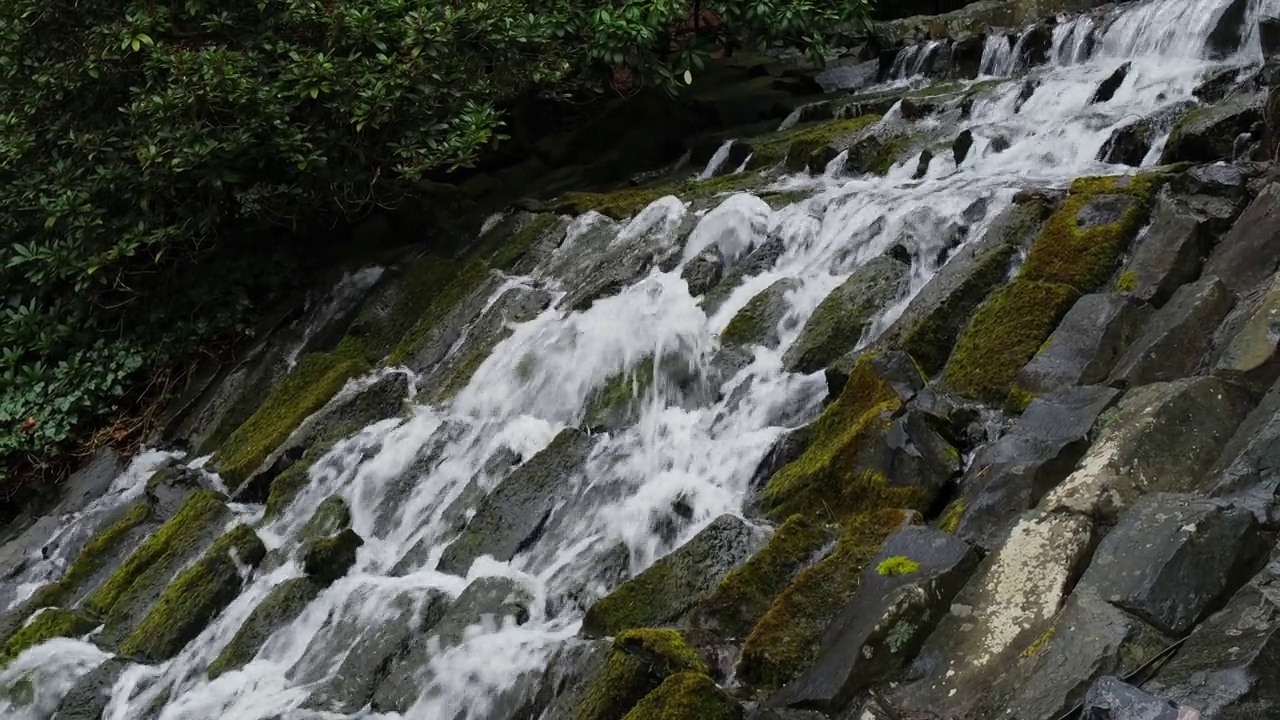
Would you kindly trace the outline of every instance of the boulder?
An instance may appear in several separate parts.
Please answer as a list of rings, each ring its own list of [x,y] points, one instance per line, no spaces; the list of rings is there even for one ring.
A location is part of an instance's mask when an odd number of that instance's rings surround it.
[[[1263,108],[1266,98],[1265,93],[1256,92],[1250,94],[1231,97],[1217,104],[1195,107],[1185,112],[1172,128],[1161,157],[1161,164],[1170,164],[1180,162],[1208,162],[1233,159],[1235,141],[1241,134],[1250,132],[1254,125],[1263,119]]]
[[[127,661],[113,658],[104,662],[78,679],[62,699],[53,715],[51,720],[101,720],[111,698],[111,691],[116,681],[129,665]]]
[[[308,604],[322,591],[322,586],[309,578],[303,577],[289,579],[274,587],[252,612],[207,670],[210,679],[216,678],[223,673],[241,668],[253,658],[274,632],[294,621]]]
[[[1250,4],[1249,0],[1232,0],[1218,10],[1206,42],[1205,51],[1209,58],[1217,60],[1228,58],[1240,51],[1249,33],[1248,22]]]
[[[1082,712],[1082,720],[1199,720],[1194,716],[1181,714],[1179,705],[1169,700],[1155,697],[1113,676],[1104,676],[1095,681],[1086,692]]]
[[[974,143],[972,131],[967,129],[960,133],[954,141],[952,145],[953,154],[956,165],[960,166],[966,158]]]
[[[993,685],[1049,627],[1065,600],[1069,589],[1093,548],[1095,532],[1092,522],[1081,516],[1028,512],[1011,530],[1001,548],[985,558],[972,579],[953,600],[949,611],[926,641],[907,674],[915,680],[898,688],[892,695],[899,710],[945,717],[963,716],[985,699]]]
[[[1108,381],[1112,385],[1133,387],[1184,377],[1191,374],[1210,351],[1214,330],[1235,305],[1235,298],[1223,283],[1212,275],[1184,286],[1174,293],[1168,304],[1153,314],[1140,335],[1117,361]]]
[[[1138,617],[1170,636],[1178,637],[1191,630],[1200,619],[1219,606],[1259,569],[1269,545],[1253,515],[1245,510],[1188,495],[1157,493],[1143,497],[1130,508],[1100,545],[1088,570],[1080,581],[1079,588],[1091,590],[1110,603]]]
[[[1125,62],[1118,67],[1113,73],[1101,83],[1089,100],[1089,104],[1095,104],[1108,102],[1112,99],[1126,78],[1131,68],[1131,62]]]
[[[1174,203],[1161,199],[1157,205],[1150,225],[1140,238],[1116,283],[1116,289],[1141,301],[1159,308],[1167,303],[1178,288],[1195,280],[1199,275],[1208,247],[1208,239],[1198,218]]]
[[[934,153],[928,149],[924,149],[921,153],[917,167],[912,178],[918,180],[923,178],[927,175],[929,167],[934,157]]]
[[[784,278],[777,281],[751,299],[730,321],[721,334],[722,343],[740,346],[759,344],[774,348],[780,343],[779,325],[791,309],[791,304],[786,295],[802,287],[800,281],[793,278]]]
[[[1044,498],[1040,506],[1046,510],[1061,510],[1091,516],[1107,524],[1114,523],[1135,500],[1150,492],[1194,492],[1208,489],[1206,474],[1253,404],[1246,393],[1216,378],[1200,377],[1144,386],[1126,393],[1112,416],[1107,418],[1100,436],[1070,476]]]
[[[329,585],[341,578],[355,565],[358,550],[364,543],[364,539],[352,529],[348,528],[335,535],[310,541],[303,551],[303,560],[304,570],[309,578],[322,585]]]
[[[1219,278],[1226,288],[1238,296],[1244,295],[1275,273],[1280,261],[1280,184],[1272,183],[1266,187],[1248,207],[1214,249],[1205,264],[1204,273]]]
[[[960,483],[961,495],[952,507],[954,530],[958,536],[988,551],[997,551],[1010,529],[1026,511],[1032,508],[1067,476],[1087,450],[1099,416],[1114,404],[1121,393],[1106,386],[1075,387],[1036,398],[1006,433],[978,451]]]
[[[1274,498],[1280,490],[1280,430],[1280,383],[1276,383],[1241,423],[1209,473],[1213,486],[1212,495],[1225,496],[1255,489]]]
[[[815,372],[854,348],[867,328],[886,307],[904,294],[909,281],[910,267],[887,256],[881,256],[870,261],[853,272],[848,279],[828,295],[813,312],[795,342],[784,354],[784,367],[790,372],[809,373]]]
[[[350,510],[345,500],[337,493],[327,498],[319,504],[309,520],[297,533],[297,540],[304,542],[334,535],[350,527],[351,523],[351,517]]]
[[[1118,358],[1137,336],[1153,309],[1136,299],[1113,293],[1084,295],[1075,303],[1042,348],[1017,375],[1017,388],[1036,394],[1050,392],[1077,385],[1090,385],[1104,381]]]
[[[741,257],[730,262],[724,278],[705,294],[702,305],[709,317],[716,311],[745,278],[762,274],[773,268],[777,261],[786,250],[786,246],[780,236],[771,236],[765,241],[754,246]]]
[[[690,295],[694,297],[702,296],[723,279],[724,268],[718,247],[712,246],[704,250],[687,263],[682,270],[681,276],[687,283]]]
[[[737,517],[725,515],[718,518],[682,546],[623,584],[593,605],[583,619],[582,634],[587,637],[614,635],[625,629],[666,625],[679,621],[732,570],[742,563],[764,544],[766,538],[761,533]]]
[[[889,536],[878,553],[864,569],[857,593],[834,618],[824,633],[815,663],[770,698],[769,705],[840,710],[863,688],[894,675],[910,660],[949,608],[951,600],[969,578],[979,559],[975,551],[966,543],[946,533],[921,527],[909,527]]]
[[[689,646],[678,631],[667,629],[635,629],[619,633],[603,662],[598,667],[583,690],[574,694],[575,705],[564,715],[546,713],[543,717],[571,717],[577,720],[613,720],[628,717],[636,720],[629,712],[670,677],[685,672],[702,674],[707,671],[706,663]],[[669,712],[662,715],[643,715],[639,717],[682,717],[682,714]]]
[[[1272,278],[1264,293],[1245,307],[1245,315],[1214,363],[1213,374],[1246,387],[1260,394],[1272,385],[1280,376],[1280,358],[1276,355],[1280,347],[1280,273]]]
[[[500,561],[507,561],[536,542],[557,504],[556,489],[562,486],[567,478],[580,470],[591,445],[590,436],[578,430],[571,429],[560,432],[550,445],[514,471],[485,498],[464,531],[444,552],[437,567],[439,571],[463,576],[480,555],[489,555]]]

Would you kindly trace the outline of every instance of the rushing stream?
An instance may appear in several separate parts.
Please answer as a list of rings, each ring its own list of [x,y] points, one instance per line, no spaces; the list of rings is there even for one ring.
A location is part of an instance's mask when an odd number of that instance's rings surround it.
[[[734,195],[700,220],[682,255],[686,262],[711,243],[743,250],[778,235],[787,248],[773,270],[744,282],[709,318],[676,271],[655,273],[578,313],[552,307],[514,330],[481,365],[466,388],[447,406],[416,405],[408,417],[377,422],[339,444],[311,470],[311,483],[280,518],[264,522],[259,506],[234,506],[238,520],[252,523],[270,550],[286,544],[324,498],[338,492],[351,507],[353,527],[366,541],[350,574],[329,587],[289,626],[276,633],[248,666],[209,681],[204,670],[274,585],[303,573],[297,560],[260,570],[240,596],[179,657],[158,666],[132,665],[116,684],[106,718],[132,720],[160,701],[164,720],[287,718],[340,663],[352,639],[333,630],[340,625],[372,626],[405,597],[422,601],[434,591],[456,596],[477,576],[514,578],[534,597],[528,622],[475,626],[462,644],[437,654],[423,673],[421,697],[403,717],[427,720],[487,719],[495,700],[527,673],[536,672],[579,628],[584,606],[617,582],[603,570],[624,544],[632,575],[677,546],[722,513],[740,513],[751,474],[776,436],[815,417],[827,390],[820,373],[806,377],[783,372],[782,356],[816,305],[856,267],[901,243],[913,254],[911,294],[932,276],[956,237],[974,240],[1022,187],[1062,186],[1075,177],[1130,171],[1094,159],[1115,128],[1187,99],[1209,69],[1258,62],[1256,38],[1236,58],[1204,60],[1205,37],[1224,0],[1166,0],[1129,6],[1108,26],[1085,20],[1058,25],[1048,67],[1035,69],[1041,85],[1017,111],[1022,82],[1013,80],[978,102],[962,127],[950,119],[924,119],[940,134],[972,129],[975,143],[959,169],[948,157],[934,161],[923,179],[913,180],[917,158],[906,158],[882,177],[800,176],[781,180],[786,187],[817,189],[814,197],[776,211],[752,195]],[[695,374],[710,367],[722,329],[750,298],[783,277],[799,280],[775,350],[756,346],[753,361],[728,381],[715,404],[675,402],[661,381],[650,392],[640,422],[622,432],[596,435],[585,470],[563,488],[556,508],[537,542],[506,564],[481,557],[464,578],[433,570],[456,530],[452,509],[498,484],[502,456],[530,458],[565,428],[581,424],[590,393],[619,371],[674,354]],[[30,649],[0,675],[0,685],[29,674],[37,697],[31,708],[0,706],[3,717],[18,718],[55,705],[77,678],[109,657],[86,641],[58,640]],[[610,221],[591,213],[577,219],[556,254],[528,277],[510,278],[500,292],[516,285],[544,287],[561,297],[571,289],[578,245]],[[149,474],[168,455],[149,452],[137,458],[104,498],[77,517],[66,518],[62,533],[72,533],[86,517],[137,498]],[[652,232],[672,236],[689,209],[668,197],[609,232],[620,245]],[[56,574],[68,559],[55,555],[26,569],[0,599],[13,605]],[[988,43],[982,71],[994,76],[1012,74],[1015,53],[999,38]],[[1089,104],[1098,84],[1128,60],[1133,67],[1112,101]],[[932,47],[922,46],[894,68],[899,83],[921,68]],[[689,522],[662,530],[658,522],[678,500],[689,510]],[[396,482],[412,467],[424,470],[407,494]],[[896,303],[871,329],[879,333],[910,298]],[[1163,142],[1157,142],[1144,163],[1155,163]],[[997,136],[1009,142],[1001,153],[991,146]]]

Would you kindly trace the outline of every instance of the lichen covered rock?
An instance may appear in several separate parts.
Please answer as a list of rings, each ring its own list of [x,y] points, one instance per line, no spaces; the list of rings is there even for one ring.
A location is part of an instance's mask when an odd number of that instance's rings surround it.
[[[783,278],[753,297],[730,321],[721,334],[721,340],[727,344],[740,345],[761,344],[772,347],[778,345],[779,339],[778,325],[791,307],[786,295],[800,287],[800,282],[792,278]]]

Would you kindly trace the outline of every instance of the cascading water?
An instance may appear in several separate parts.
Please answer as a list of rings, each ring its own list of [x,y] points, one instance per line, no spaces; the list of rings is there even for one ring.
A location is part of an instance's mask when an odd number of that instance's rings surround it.
[[[1086,15],[1055,26],[1053,33],[1053,43],[1050,55],[1051,60],[1058,65],[1065,66],[1087,61],[1092,54],[1097,41],[1095,21],[1093,17]]]
[[[708,316],[676,270],[652,274],[579,313],[553,306],[513,330],[480,365],[469,383],[448,405],[415,405],[407,417],[380,421],[339,443],[310,470],[310,483],[281,516],[263,521],[260,507],[235,508],[274,551],[286,546],[323,500],[336,492],[351,506],[353,528],[366,540],[350,573],[322,592],[293,623],[274,634],[249,665],[209,681],[204,671],[274,585],[303,573],[293,558],[258,573],[230,606],[174,659],[159,665],[131,665],[115,684],[106,718],[132,720],[158,705],[163,720],[267,719],[296,710],[338,667],[355,642],[339,628],[373,629],[403,601],[421,603],[433,592],[456,598],[476,577],[512,578],[534,598],[524,624],[481,623],[423,667],[419,698],[402,717],[425,720],[489,719],[500,697],[577,634],[585,607],[610,589],[605,571],[618,548],[625,548],[625,574],[637,573],[724,513],[741,514],[749,477],[774,438],[814,417],[826,392],[822,376],[785,373],[781,357],[817,304],[855,268],[900,243],[913,255],[910,294],[888,310],[862,342],[884,328],[936,271],[950,244],[977,237],[1019,188],[1063,184],[1078,176],[1123,171],[1094,159],[1115,126],[1188,98],[1201,72],[1216,66],[1203,58],[1205,39],[1222,0],[1167,0],[1127,8],[1098,39],[1099,52],[1086,56],[1083,23],[1063,31],[1054,56],[1072,68],[1047,67],[1039,89],[1019,107],[1019,83],[1011,83],[975,104],[967,121],[976,142],[960,166],[935,159],[922,179],[914,180],[915,157],[901,162],[884,177],[796,176],[780,185],[817,191],[811,198],[777,210],[751,195],[735,195],[701,218],[682,253],[681,267],[714,242],[724,253],[740,253],[772,236],[782,239],[786,250],[771,271],[749,278]],[[621,431],[596,435],[583,469],[564,485],[537,541],[506,563],[482,557],[461,576],[434,569],[457,530],[455,502],[467,507],[501,480],[502,456],[528,459],[552,442],[560,430],[581,424],[590,394],[620,371],[675,356],[695,374],[710,374],[723,328],[748,299],[783,278],[795,279],[777,348],[755,347],[748,363],[703,402],[675,402],[658,369],[639,422]],[[563,297],[582,275],[579,263],[595,237],[622,247],[643,237],[669,241],[689,210],[683,202],[666,197],[621,227],[594,213],[577,218],[560,247],[527,277],[511,278],[497,291],[539,285]],[[109,657],[86,641],[57,639],[27,651],[0,673],[0,687],[26,676],[35,688],[31,705],[0,705],[5,718],[43,717],[74,681]],[[134,498],[163,456],[147,453],[136,460],[94,512],[103,512]],[[1122,59],[1133,61],[1128,78],[1110,103],[1089,106],[1091,94]],[[16,597],[55,575],[65,557],[57,555],[24,571]],[[687,521],[671,532],[654,528],[677,500],[687,508]],[[909,77],[933,49],[926,46],[894,63]],[[409,489],[398,483],[413,468],[417,476]],[[74,533],[80,518],[68,518],[63,533]],[[1000,153],[990,147],[997,136],[1008,146]]]
[[[998,77],[1006,76],[1012,73],[1014,59],[1013,46],[1004,34],[997,33],[987,37],[984,43],[984,49],[980,64],[980,75]]]

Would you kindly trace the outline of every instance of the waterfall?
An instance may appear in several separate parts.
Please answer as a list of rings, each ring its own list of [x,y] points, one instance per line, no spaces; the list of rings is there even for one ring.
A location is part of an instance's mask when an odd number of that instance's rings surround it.
[[[349,575],[324,590],[245,667],[208,680],[205,670],[272,588],[303,573],[296,558],[255,574],[239,597],[175,658],[157,665],[131,664],[115,684],[106,718],[130,720],[162,706],[161,720],[268,720],[302,707],[314,686],[334,675],[354,641],[335,629],[346,626],[369,632],[405,597],[419,603],[434,593],[455,598],[477,577],[508,577],[533,597],[526,622],[478,625],[424,668],[418,700],[406,713],[360,716],[412,720],[491,720],[503,693],[543,666],[580,628],[585,606],[618,583],[609,573],[621,548],[624,575],[633,575],[682,544],[723,513],[742,515],[752,473],[775,438],[817,416],[827,391],[823,376],[784,372],[782,359],[817,304],[856,268],[900,244],[913,254],[910,291],[875,324],[871,337],[899,312],[945,262],[950,227],[964,225],[973,240],[1022,187],[1063,186],[1076,177],[1126,171],[1094,159],[1115,128],[1191,97],[1199,72],[1216,66],[1203,55],[1207,38],[1227,4],[1224,0],[1160,0],[1126,7],[1104,32],[1086,17],[1054,29],[1052,62],[1033,97],[1020,104],[1018,83],[1008,83],[975,104],[966,123],[976,141],[962,167],[939,157],[921,180],[912,180],[917,158],[904,159],[884,176],[848,177],[834,161],[826,173],[788,178],[784,189],[806,189],[813,196],[776,209],[750,193],[734,194],[700,217],[683,201],[665,197],[622,224],[589,212],[574,220],[563,243],[527,275],[507,278],[489,302],[514,287],[545,287],[556,300],[501,341],[452,401],[436,404],[411,403],[406,416],[379,421],[342,440],[311,467],[308,485],[279,516],[264,520],[260,506],[234,507],[273,550],[288,543],[326,497],[339,494],[351,508],[353,528],[366,540]],[[639,422],[625,429],[593,435],[583,468],[564,484],[536,540],[505,563],[484,557],[462,573],[441,572],[436,564],[458,532],[450,507],[493,489],[502,477],[487,469],[506,456],[529,460],[563,430],[582,424],[591,393],[621,372],[644,369],[659,378],[644,393]],[[713,377],[722,330],[753,296],[781,279],[793,280],[776,347],[757,346],[709,397],[679,402],[655,366],[661,358],[676,357],[692,376]],[[624,247],[648,237],[671,243],[684,222],[695,223],[675,269],[658,270],[581,311],[558,304],[588,274],[586,259],[600,247]],[[0,674],[0,686],[26,676],[36,688],[36,701],[29,708],[0,697],[0,716],[31,719],[108,656],[82,640],[62,639],[30,649]],[[747,279],[710,313],[692,295],[680,271],[713,243],[725,254],[740,255],[774,237],[786,247],[774,267]],[[173,454],[149,452],[138,457],[97,504],[73,517],[58,518],[60,538],[140,496],[150,475]],[[68,560],[55,540],[51,554],[13,577],[14,604],[59,573]],[[1029,38],[1024,32],[1015,50],[1002,35],[988,38],[981,73],[1008,76]],[[892,80],[923,74],[944,40],[904,49],[893,62]],[[1120,58],[1131,59],[1130,81],[1111,103],[1091,106],[1088,100]],[[687,510],[682,525],[656,528],[677,501]],[[709,178],[730,156],[726,142],[702,174]],[[1251,61],[1248,46],[1228,63]],[[998,134],[1007,149],[987,151]]]

